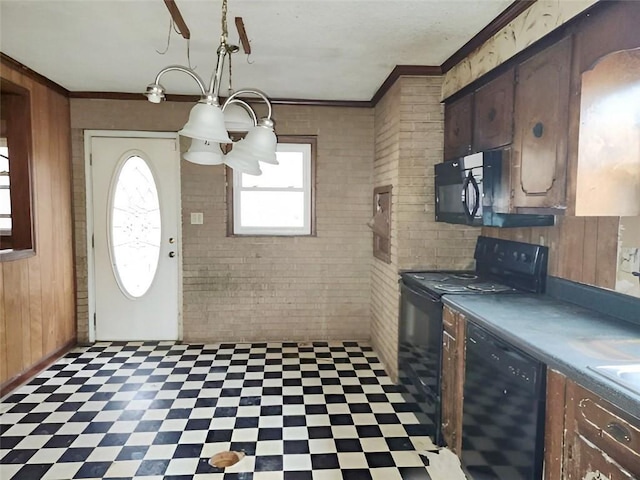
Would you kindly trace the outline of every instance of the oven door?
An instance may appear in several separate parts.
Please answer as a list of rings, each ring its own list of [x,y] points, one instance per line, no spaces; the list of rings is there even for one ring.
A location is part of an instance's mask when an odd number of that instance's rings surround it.
[[[422,424],[426,426],[429,435],[437,445],[442,445],[441,428],[441,404],[440,393],[442,330],[442,304],[440,300],[401,281],[401,294],[398,359],[399,368],[398,381],[404,387],[407,400],[418,404],[420,411],[416,413]]]
[[[435,164],[435,213],[436,221],[450,223],[480,226],[482,222],[482,167],[472,168],[467,169],[462,166],[464,159]]]

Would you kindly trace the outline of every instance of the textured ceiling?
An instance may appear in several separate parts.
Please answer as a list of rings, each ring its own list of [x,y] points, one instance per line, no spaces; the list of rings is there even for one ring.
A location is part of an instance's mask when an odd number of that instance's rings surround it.
[[[256,87],[274,98],[336,100],[369,100],[396,65],[440,65],[508,6],[512,0],[229,0],[229,43],[239,43],[233,17],[242,16],[253,51],[249,57],[240,53],[233,55],[233,88]],[[171,32],[169,49],[165,55],[158,54],[167,47],[170,17],[163,0],[0,0],[0,51],[71,91],[116,92],[141,93],[161,68],[170,64],[187,64],[187,41],[175,32]],[[221,1],[197,0],[175,0],[191,32],[190,62],[207,83],[214,69],[221,28]],[[177,73],[168,73],[161,81],[169,93],[196,94],[200,91],[191,78]],[[224,75],[223,95],[229,82]]]

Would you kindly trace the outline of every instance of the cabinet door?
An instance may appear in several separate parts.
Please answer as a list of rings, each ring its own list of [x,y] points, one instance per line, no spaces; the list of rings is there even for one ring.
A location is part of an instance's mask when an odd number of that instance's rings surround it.
[[[444,311],[449,313],[449,323],[445,318],[444,323],[442,356],[441,395],[442,407],[441,411],[442,419],[442,433],[445,444],[453,449],[456,443],[455,420],[455,347],[456,341],[454,327],[456,320],[451,310],[447,309]]]
[[[442,430],[445,443],[457,455],[461,455],[462,439],[461,435],[462,429],[462,412],[464,365],[464,339],[465,319],[463,315],[445,306],[443,314],[443,352],[441,392],[442,406]]]
[[[512,175],[513,207],[522,207],[561,208],[565,206],[567,141],[568,131],[568,111],[570,84],[571,37],[567,37],[521,64],[518,68],[515,108],[515,137]]]
[[[577,433],[572,432],[568,433],[567,448],[568,453],[565,465],[566,470],[564,478],[568,480],[636,480],[637,477],[612,460],[606,453]]]
[[[479,89],[475,92],[473,146],[473,151],[483,151],[493,149],[510,144],[513,136],[514,75],[514,69],[512,68]]]
[[[445,161],[467,155],[471,153],[472,133],[472,102],[473,96],[470,94],[452,103],[445,106],[445,125],[444,154]]]

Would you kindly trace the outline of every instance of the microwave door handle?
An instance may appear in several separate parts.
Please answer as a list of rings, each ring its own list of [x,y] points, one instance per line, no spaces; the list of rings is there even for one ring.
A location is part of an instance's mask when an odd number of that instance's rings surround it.
[[[463,182],[462,189],[462,201],[465,213],[469,221],[472,222],[479,208],[479,204],[480,200],[479,196],[480,194],[478,184],[472,173],[471,169]],[[469,205],[469,201],[467,193],[469,184],[473,186],[475,193],[476,201],[471,209]]]

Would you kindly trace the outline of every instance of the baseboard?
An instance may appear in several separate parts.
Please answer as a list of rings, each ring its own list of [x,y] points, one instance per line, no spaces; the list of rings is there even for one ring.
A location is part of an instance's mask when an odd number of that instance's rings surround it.
[[[32,377],[45,369],[77,345],[75,338],[62,346],[25,371],[10,379],[4,383],[0,384],[0,399],[23,384]]]

